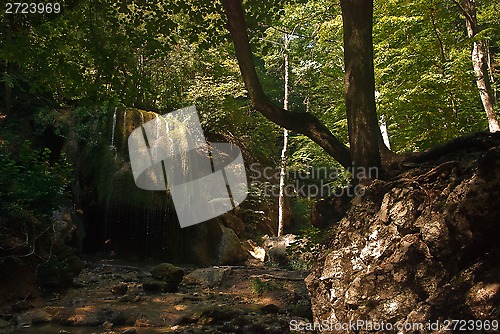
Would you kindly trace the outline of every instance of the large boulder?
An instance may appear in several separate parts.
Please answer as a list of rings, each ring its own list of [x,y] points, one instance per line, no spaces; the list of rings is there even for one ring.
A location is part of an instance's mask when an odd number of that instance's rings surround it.
[[[218,246],[217,263],[219,265],[232,265],[244,262],[247,258],[247,255],[243,248],[241,242],[235,232],[231,229],[221,225],[222,235],[221,240]]]
[[[245,225],[241,219],[237,216],[230,212],[228,212],[221,216],[223,225],[231,229],[239,236],[241,235],[245,228]]]
[[[223,265],[233,265],[243,262],[248,258],[238,237],[234,231],[221,223],[219,217],[212,220],[183,229],[184,235],[187,241],[185,244],[185,257],[188,262],[198,264],[202,266]]]
[[[354,199],[345,217],[330,229],[325,243],[327,250],[320,256],[306,282],[312,298],[312,306],[315,322],[332,324],[331,333],[335,332],[333,324],[347,324],[360,320],[368,320],[376,324],[384,323],[410,325],[415,323],[424,326],[415,332],[428,333],[435,332],[424,324],[453,319],[477,319],[486,321],[497,320],[500,301],[500,192],[500,136],[484,135],[484,141],[477,139],[478,144],[467,146],[450,156],[444,152],[394,179],[387,181],[375,181],[367,187],[365,196]],[[345,332],[368,333],[367,327],[359,326]]]

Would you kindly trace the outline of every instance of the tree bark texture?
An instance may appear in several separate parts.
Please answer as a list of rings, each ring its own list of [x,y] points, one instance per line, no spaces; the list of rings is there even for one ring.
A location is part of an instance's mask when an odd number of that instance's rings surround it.
[[[344,31],[344,50],[345,78],[344,85],[351,155],[355,172],[363,180],[362,173],[372,167],[381,168],[381,152],[380,148],[383,143],[382,137],[379,129],[376,111],[372,32],[373,18],[373,0],[340,0],[342,12]],[[369,174],[365,177],[371,178]]]

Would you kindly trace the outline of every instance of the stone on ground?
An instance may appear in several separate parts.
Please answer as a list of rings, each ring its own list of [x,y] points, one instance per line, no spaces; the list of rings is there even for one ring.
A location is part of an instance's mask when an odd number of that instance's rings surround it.
[[[158,265],[151,270],[152,278],[160,280],[166,283],[162,288],[163,292],[176,292],[178,289],[178,287],[184,276],[184,270],[169,263],[163,263]]]

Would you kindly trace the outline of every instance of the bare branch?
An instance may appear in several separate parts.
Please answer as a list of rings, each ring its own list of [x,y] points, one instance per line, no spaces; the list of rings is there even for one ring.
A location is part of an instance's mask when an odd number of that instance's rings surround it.
[[[352,163],[349,148],[338,139],[329,130],[318,118],[309,113],[288,111],[274,105],[269,99],[263,90],[260,80],[257,75],[250,46],[245,18],[241,0],[222,0],[224,8],[228,21],[227,27],[232,37],[241,73],[246,87],[255,109],[260,112],[268,119],[284,128],[304,134],[318,144],[330,155],[346,168],[351,167]]]

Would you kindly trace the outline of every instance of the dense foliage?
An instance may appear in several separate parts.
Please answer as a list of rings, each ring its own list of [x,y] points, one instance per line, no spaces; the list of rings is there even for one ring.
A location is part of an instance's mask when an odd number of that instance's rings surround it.
[[[475,83],[470,56],[471,41],[467,36],[464,20],[457,5],[451,1],[395,1],[375,2],[374,34],[376,93],[378,112],[387,121],[392,148],[398,152],[419,151],[459,135],[487,129],[487,122]],[[292,36],[289,50],[292,73],[294,108],[307,110],[316,114],[337,134],[347,142],[347,125],[343,100],[343,74],[342,21],[340,7],[329,1],[310,1],[304,4],[285,6],[285,11],[279,25],[268,28],[266,37],[261,43],[269,75],[282,73],[282,40],[285,32]],[[479,19],[482,28],[481,38],[488,41],[491,53],[490,74],[493,82],[498,82],[498,63],[496,59],[499,44],[498,33],[500,26],[496,15],[499,5],[497,1],[478,1]],[[294,151],[304,158],[314,155],[316,161],[323,159],[312,147],[299,139],[305,149]]]
[[[226,124],[225,133],[240,125],[236,116],[226,118],[240,108],[246,106],[245,93],[223,23],[224,19],[220,6],[211,2],[190,3],[180,2],[167,3],[143,1],[129,3],[100,0],[68,3],[62,15],[26,26],[17,24],[14,16],[5,15],[2,19],[2,35],[1,56],[3,72],[2,83],[13,91],[10,101],[18,106],[24,99],[37,100],[40,105],[54,107],[90,100],[97,105],[113,98],[126,105],[153,110],[167,111],[195,102],[206,116],[205,123],[217,131]],[[378,108],[387,121],[391,138],[397,151],[420,150],[463,133],[484,129],[485,123],[472,74],[470,60],[470,44],[460,12],[452,1],[410,2],[396,0],[376,3],[374,31]],[[282,41],[284,32],[292,36],[289,50],[292,73],[292,108],[315,113],[336,133],[346,140],[346,124],[343,100],[342,23],[339,6],[330,1],[316,0],[304,3],[262,4],[248,3],[249,20],[259,66],[267,89],[278,103],[282,95]],[[486,0],[479,3],[479,19],[482,27],[481,37],[489,41],[494,65],[498,42],[497,1]],[[310,153],[312,147],[299,138],[295,145]],[[498,76],[493,67],[492,77]],[[253,117],[245,121],[256,122]]]
[[[259,161],[272,166],[278,166],[281,141],[281,130],[252,109],[240,75],[233,48],[226,30],[224,13],[218,1],[134,1],[84,0],[63,2],[63,14],[30,18],[4,14],[0,19],[0,63],[2,91],[0,122],[7,122],[20,114],[35,115],[33,123],[44,131],[55,131],[57,136],[65,136],[59,126],[70,119],[80,141],[96,145],[96,135],[107,136],[96,123],[109,123],[116,106],[134,107],[164,113],[191,104],[196,104],[209,139],[231,141],[241,147],[248,162]],[[376,90],[378,113],[386,120],[393,150],[400,153],[425,150],[433,145],[463,134],[486,129],[487,124],[473,76],[470,55],[471,41],[467,36],[463,17],[455,2],[446,0],[418,1],[391,0],[375,3],[374,36]],[[337,2],[328,0],[305,1],[244,1],[257,70],[263,81],[264,88],[275,104],[281,104],[283,97],[283,53],[288,52],[291,72],[290,109],[314,114],[337,136],[347,144],[347,125],[343,91],[344,74],[341,9]],[[29,212],[48,191],[56,196],[61,174],[35,156],[15,158],[11,154],[2,168],[2,180],[11,190],[17,178],[17,192],[3,192],[2,205],[10,205],[11,212],[19,204]],[[493,83],[500,81],[497,58],[500,48],[499,0],[483,0],[477,2],[481,31],[478,37],[488,42],[490,53],[490,75]],[[307,170],[315,166],[333,166],[336,162],[305,136],[291,133],[289,167],[298,170]],[[51,176],[44,182],[36,182],[43,172]],[[284,35],[290,38],[288,49],[283,48]],[[344,185],[347,176],[337,181]],[[54,207],[49,201],[46,210]]]
[[[33,148],[30,142],[26,141],[14,151],[8,143],[4,142],[0,145],[0,209],[2,213],[0,217],[0,264],[8,258],[27,261],[32,264],[40,264],[35,268],[40,270],[37,277],[41,284],[45,284],[48,277],[54,280],[55,275],[70,270],[67,260],[76,265],[71,268],[75,273],[81,271],[80,263],[69,248],[65,248],[58,242],[57,227],[53,224],[52,213],[70,200],[69,186],[73,176],[72,167],[66,160],[64,155],[55,161],[51,156],[51,151],[47,148],[41,150]],[[52,265],[58,265],[58,269],[49,273],[43,271]],[[61,282],[67,280],[61,278]]]
[[[72,176],[72,167],[66,160],[64,154],[57,162],[51,162],[51,151],[47,148],[40,150],[33,149],[27,140],[15,154],[7,151],[5,143],[0,147],[0,208],[2,215],[19,220],[27,220],[34,223],[38,223],[51,217],[53,211],[57,209],[69,196],[69,186]]]

